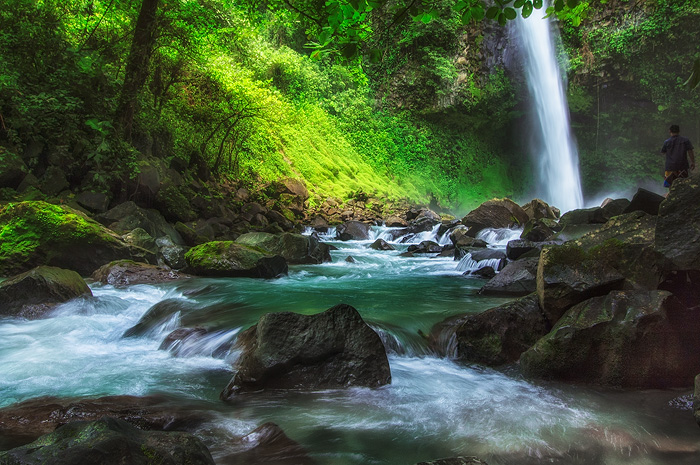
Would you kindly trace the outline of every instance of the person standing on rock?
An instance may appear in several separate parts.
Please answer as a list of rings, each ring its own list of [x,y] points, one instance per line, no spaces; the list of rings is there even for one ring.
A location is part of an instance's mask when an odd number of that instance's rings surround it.
[[[675,179],[680,178],[687,178],[689,174],[689,170],[695,170],[694,148],[689,139],[680,135],[679,125],[670,125],[669,131],[671,137],[666,140],[662,146],[661,153],[665,155],[665,167],[664,186],[669,188]]]

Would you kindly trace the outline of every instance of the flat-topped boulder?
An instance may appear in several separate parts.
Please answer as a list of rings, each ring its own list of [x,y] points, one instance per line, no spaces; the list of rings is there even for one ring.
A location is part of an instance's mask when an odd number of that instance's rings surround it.
[[[481,230],[488,228],[506,228],[514,226],[524,226],[529,220],[529,215],[517,204],[509,199],[493,199],[485,202],[478,207],[467,214],[460,222],[469,228],[468,234],[474,238]]]
[[[88,276],[99,267],[114,260],[129,259],[139,256],[147,259],[153,255],[150,251],[130,246],[118,235],[77,211],[65,206],[54,205],[41,201],[27,201],[0,206],[0,276],[7,276],[23,272],[40,265],[48,265],[74,270],[84,276]]]
[[[288,270],[287,262],[281,255],[274,255],[253,247],[231,241],[211,241],[192,248],[184,255],[187,262],[187,272],[200,276],[231,277],[274,278],[286,274]]]
[[[359,221],[348,221],[336,227],[336,238],[341,241],[358,240],[365,240],[369,239],[370,225]]]
[[[588,255],[583,249],[571,244],[559,246],[549,246],[544,248],[541,253],[537,273],[537,293],[540,306],[551,324],[555,324],[560,317],[570,308],[574,305],[592,297],[604,295],[613,290],[621,289],[625,280],[624,276],[601,260],[597,260]]]
[[[578,304],[567,311],[550,332],[520,357],[520,365],[526,375],[535,377],[631,388],[666,388],[691,386],[700,365],[700,341],[697,336],[700,331],[700,314],[683,306],[678,299],[668,291],[614,291],[607,295],[593,298]]]
[[[484,285],[479,292],[484,295],[513,296],[525,296],[534,293],[537,287],[537,271],[539,258],[523,258],[523,259],[508,263],[504,268]]]
[[[268,389],[324,389],[345,388],[353,386],[378,387],[390,383],[391,377],[387,356],[379,335],[363,321],[356,309],[346,304],[339,304],[319,314],[305,315],[289,312],[269,313],[262,316],[257,324],[240,334],[236,343],[243,351],[235,366],[236,373],[220,396],[226,401],[237,394]]]
[[[95,281],[119,287],[138,284],[154,284],[168,282],[182,279],[189,278],[189,275],[170,269],[130,260],[118,260],[102,266],[92,274],[91,278]]]
[[[77,421],[61,426],[54,431],[41,437],[34,442],[0,453],[0,463],[16,465],[37,465],[42,464],[63,465],[92,464],[109,465],[135,465],[166,464],[215,465],[206,446],[193,434],[181,432],[144,431],[122,420],[109,417],[104,417],[95,421]]]
[[[321,242],[316,234],[304,235],[291,233],[273,234],[262,232],[251,232],[239,236],[235,241],[236,243],[266,251],[271,255],[280,255],[290,264],[318,264],[331,261],[330,249],[328,245]]]
[[[43,317],[47,312],[59,304],[81,296],[91,296],[92,292],[83,279],[77,272],[49,266],[40,266],[10,278],[0,283],[0,316],[11,316],[34,319]]]

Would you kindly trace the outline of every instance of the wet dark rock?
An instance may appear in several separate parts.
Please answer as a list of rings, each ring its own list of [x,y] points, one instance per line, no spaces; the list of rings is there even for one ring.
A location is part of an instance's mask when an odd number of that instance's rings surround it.
[[[639,188],[633,197],[630,204],[625,208],[624,213],[629,213],[637,211],[641,211],[651,215],[657,215],[661,204],[664,201],[664,197],[660,195],[642,188]]]
[[[660,206],[656,223],[655,238],[656,250],[662,257],[662,266],[664,270],[696,270],[700,269],[700,220],[700,212],[698,208],[700,204],[700,177],[694,176],[687,179],[680,179],[674,182],[665,201]]]
[[[143,431],[122,420],[109,417],[105,417],[91,422],[76,421],[60,427],[53,432],[39,438],[36,442],[0,453],[0,462],[12,465],[36,465],[50,463],[54,465],[98,464],[105,465],[149,465],[155,463],[163,464],[214,465],[214,461],[205,445],[191,433],[178,432]]]
[[[193,313],[198,307],[196,304],[184,299],[166,299],[157,303],[150,307],[134,326],[125,331],[122,337],[140,337],[145,335],[170,319],[179,312],[181,315],[182,324],[186,326],[191,325],[188,319],[188,315]]]
[[[624,199],[606,199],[598,210],[595,211],[592,218],[592,222],[597,223],[605,223],[612,218],[626,212],[626,208],[630,205],[630,200]]]
[[[403,257],[408,258],[415,257],[414,253],[412,252],[404,252],[400,254],[399,253],[399,257]]]
[[[93,213],[103,213],[107,211],[109,205],[110,199],[107,195],[101,192],[85,191],[79,194],[75,197],[75,201],[84,208]]]
[[[142,228],[135,228],[135,229],[126,234],[123,235],[122,238],[127,244],[141,248],[145,249],[153,253],[156,253],[158,249],[156,245],[155,239]]]
[[[664,273],[658,287],[659,290],[666,290],[672,293],[686,306],[690,308],[700,309],[700,270],[682,270],[680,271],[669,271]]]
[[[180,235],[187,246],[192,247],[206,242],[210,239],[202,235],[201,235],[193,228],[189,225],[178,221],[175,225],[176,230]]]
[[[262,425],[230,446],[234,451],[228,455],[217,459],[217,465],[312,465],[317,463],[308,455],[308,451],[295,441],[289,438],[279,426],[271,422]]]
[[[450,318],[434,326],[431,330],[429,341],[431,349],[444,356],[448,356],[463,362],[478,363],[490,366],[496,366],[517,361],[521,355],[541,338],[546,335],[551,327],[540,310],[536,295],[527,296],[481,313],[465,315]]]
[[[189,250],[185,256],[188,265],[187,271],[193,274],[202,276],[231,277],[274,278],[286,274],[288,270],[287,261],[281,256],[264,253],[257,249],[230,241],[214,241],[199,245]]]
[[[506,260],[506,255],[503,251],[492,249],[484,248],[486,249],[479,249],[471,251],[471,255],[472,259],[478,262],[485,260]]]
[[[219,358],[225,357],[231,346],[231,340],[222,340],[216,345],[209,343],[204,339],[208,336],[215,337],[222,332],[214,332],[200,326],[179,328],[168,334],[159,347],[159,350],[168,350],[173,356],[180,357],[186,357],[192,355],[201,355]]]
[[[575,225],[596,223],[594,219],[595,212],[601,207],[591,207],[593,208],[579,209],[575,209],[567,212],[559,219],[559,224],[564,225]]]
[[[308,236],[292,233],[272,234],[261,232],[252,232],[240,236],[236,239],[236,243],[266,251],[271,255],[278,255],[283,257],[290,264],[318,264],[332,261],[331,260],[330,250],[327,244],[320,242],[318,236],[314,234]]]
[[[355,240],[365,240],[369,239],[370,225],[357,221],[349,221],[340,225],[336,229],[336,238],[342,241]]]
[[[421,209],[417,217],[411,220],[408,227],[409,231],[415,234],[422,232],[429,231],[433,229],[437,224],[441,223],[441,219],[438,214],[430,210],[426,209]]]
[[[18,187],[29,171],[25,163],[19,155],[9,151],[4,147],[0,147],[0,188],[7,187],[14,189],[18,188]]]
[[[624,276],[600,260],[596,260],[589,257],[584,250],[574,245],[568,244],[561,246],[547,246],[541,252],[537,275],[537,292],[540,306],[551,324],[555,324],[562,315],[571,307],[576,304],[596,296],[606,295],[610,291],[623,288]]]
[[[535,242],[543,242],[549,240],[553,236],[555,231],[551,228],[547,221],[539,219],[540,220],[531,220],[525,225],[520,237],[520,239]]]
[[[195,199],[199,197],[187,186],[180,186],[171,176],[162,183],[155,197],[155,205],[160,213],[169,221],[174,222],[189,222],[194,220],[198,217],[194,210]]]
[[[540,251],[545,245],[549,245],[556,244],[553,242],[544,242],[538,243],[527,240],[518,239],[509,241],[506,247],[506,254],[507,258],[514,260],[518,260],[522,256],[527,253],[535,250]]]
[[[270,210],[266,215],[267,218],[272,224],[277,223],[283,231],[291,231],[294,227],[294,223],[291,221],[281,213],[275,210]]]
[[[347,256],[345,260],[345,262],[351,263],[355,263],[357,262],[355,258],[351,256]]]
[[[151,209],[145,209],[138,206],[133,201],[128,201],[117,206],[102,214],[94,216],[96,220],[114,231],[125,233],[136,228],[141,228],[145,230],[154,238],[158,238],[163,236],[167,236],[171,238],[175,244],[184,245],[184,242],[173,226],[169,224],[161,214],[157,210]]]
[[[34,319],[43,317],[50,309],[59,304],[81,296],[92,296],[91,291],[80,275],[74,271],[48,266],[40,266],[26,272],[12,277],[0,283],[0,315]]]
[[[166,266],[172,269],[179,270],[185,268],[187,265],[185,255],[188,249],[182,246],[174,244],[170,238],[165,236],[159,238],[155,241],[158,248],[157,258],[158,262],[161,266]]]
[[[481,288],[480,293],[486,295],[513,296],[526,296],[536,291],[537,273],[539,258],[525,258],[520,260],[508,263],[500,272]]]
[[[67,189],[69,186],[65,173],[62,169],[56,166],[49,166],[44,173],[40,180],[40,190],[50,196],[54,196]]]
[[[412,245],[408,247],[407,251],[415,254],[419,253],[423,254],[424,253],[438,253],[442,252],[442,246],[433,241],[422,241],[421,243],[416,245]]]
[[[374,243],[372,243],[369,247],[375,250],[382,250],[384,251],[395,250],[395,247],[385,241],[385,240],[381,239],[377,239]]]
[[[325,218],[320,216],[315,216],[310,224],[311,228],[320,233],[325,233],[329,231],[330,226],[328,222]]]
[[[464,273],[465,275],[474,276],[487,279],[492,279],[497,275],[496,270],[490,266],[486,266],[470,272],[469,271]]]
[[[186,274],[156,266],[127,260],[118,260],[110,263],[101,267],[92,274],[92,279],[99,282],[119,287],[137,284],[152,284],[168,282],[190,277]]]
[[[467,227],[457,228],[450,233],[450,240],[457,248],[472,247],[481,247],[485,248],[488,244],[483,240],[472,237],[467,234]]]
[[[560,212],[558,209],[549,205],[541,199],[534,199],[521,207],[531,220],[548,219],[555,220],[559,218]]]
[[[241,210],[241,217],[247,221],[253,223],[255,218],[261,215],[266,214],[268,210],[257,202],[251,202],[244,205]]]
[[[271,389],[315,389],[344,388],[352,386],[378,387],[390,383],[391,376],[385,350],[380,338],[362,319],[357,311],[349,305],[341,304],[315,315],[302,315],[289,312],[269,313],[262,316],[257,324],[240,334],[237,340],[243,352],[236,364],[236,374],[221,394],[221,398],[226,400],[239,393]]]
[[[390,216],[384,220],[385,224],[388,227],[397,227],[404,228],[408,226],[408,222],[404,219],[397,216]]]
[[[700,341],[697,336],[700,326],[698,310],[688,310],[677,298],[666,291],[614,291],[607,295],[593,298],[574,306],[559,320],[550,333],[521,356],[520,363],[524,373],[529,376],[556,379],[569,382],[579,382],[633,388],[666,388],[691,386],[700,364]]]
[[[148,396],[144,397],[128,396],[107,396],[98,398],[69,398],[41,397],[0,409],[0,436],[7,438],[9,446],[15,447],[30,443],[40,436],[50,433],[60,426],[75,421],[94,421],[106,416],[122,419],[141,429],[156,430],[174,430],[193,429],[207,419],[207,414],[183,408],[169,402],[167,398],[162,396]]]
[[[526,224],[529,219],[528,215],[523,209],[510,199],[494,199],[485,202],[465,216],[461,221],[468,229],[469,236],[474,237],[482,230],[488,228],[507,228],[513,226],[522,226]]]

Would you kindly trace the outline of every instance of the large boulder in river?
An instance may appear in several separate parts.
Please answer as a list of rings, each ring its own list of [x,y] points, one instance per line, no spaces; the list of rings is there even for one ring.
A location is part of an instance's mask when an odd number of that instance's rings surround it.
[[[541,251],[537,274],[537,292],[540,306],[551,324],[555,324],[562,315],[572,306],[593,297],[604,295],[613,290],[621,289],[624,282],[624,276],[614,269],[599,260],[592,259],[583,249],[571,244],[559,246],[548,246]]]
[[[580,382],[632,388],[666,388],[691,386],[700,364],[700,312],[686,309],[675,296],[667,291],[613,291],[609,295],[592,298],[573,307],[557,322],[552,331],[521,356],[520,363],[524,373],[534,377],[555,379],[570,382]]]
[[[502,270],[483,286],[479,292],[484,295],[512,296],[515,297],[528,295],[536,291],[537,283],[537,273],[539,258],[523,258],[523,259],[508,263]]]
[[[674,182],[665,201],[660,205],[655,233],[655,241],[656,249],[663,258],[662,267],[666,270],[700,270],[700,264],[700,203],[700,176],[694,176],[687,179],[680,179]]]
[[[451,318],[436,325],[432,328],[429,339],[431,348],[441,355],[448,356],[460,361],[495,366],[517,361],[520,355],[548,333],[551,327],[540,310],[536,295],[531,295],[485,311],[481,313]]]
[[[336,229],[336,238],[342,241],[355,240],[364,240],[369,239],[370,227],[369,225],[358,221],[349,221],[339,225]]]
[[[67,207],[50,204],[42,201],[28,201],[17,203],[10,203],[0,207],[0,276],[6,276],[23,272],[40,265],[48,265],[75,270],[82,275],[88,275],[104,264],[117,259],[129,259],[139,255],[148,257],[150,252],[129,246],[116,234],[78,212]]]
[[[641,211],[637,211],[613,217],[601,227],[582,236],[571,243],[587,251],[590,258],[599,261],[616,270],[625,277],[625,288],[635,287],[652,290],[658,287],[662,274],[658,262],[658,255],[655,249],[655,233],[657,221],[657,217]]]
[[[226,400],[239,393],[269,389],[329,389],[356,386],[377,387],[390,383],[391,377],[387,356],[380,338],[362,319],[356,309],[346,304],[339,304],[322,313],[314,315],[303,315],[290,312],[270,313],[262,316],[257,324],[240,334],[237,343],[243,351],[236,364],[236,374],[221,394],[221,398]]]
[[[160,396],[107,396],[98,398],[69,398],[41,397],[32,399],[0,409],[0,434],[6,441],[4,445],[14,447],[20,446],[33,441],[42,435],[50,433],[60,426],[73,421],[94,421],[106,416],[122,419],[141,429],[156,430],[179,430],[195,428],[209,418],[208,414],[191,410],[172,403],[166,397]]]
[[[143,431],[122,420],[104,416],[102,419],[90,422],[78,421],[66,424],[52,432],[39,438],[35,442],[0,453],[0,463],[11,465],[37,465],[41,464],[64,465],[94,464],[107,465],[150,465],[155,463],[162,464],[215,465],[206,446],[196,437],[190,433],[178,432]]]
[[[286,260],[282,256],[269,254],[248,246],[231,241],[213,241],[194,247],[187,252],[185,256],[188,266],[187,271],[199,276],[269,278],[274,278],[287,273],[288,267]]]
[[[369,248],[376,250],[387,251],[396,250],[394,246],[382,239],[378,239],[370,245]]]
[[[141,263],[130,260],[118,260],[102,266],[91,275],[92,279],[99,282],[119,287],[138,284],[153,284],[173,281],[190,277],[183,273],[149,264]]]
[[[328,245],[320,242],[317,235],[304,236],[304,235],[291,233],[273,234],[262,232],[251,232],[239,236],[235,241],[236,243],[263,250],[268,252],[272,255],[279,255],[285,258],[289,264],[318,264],[331,261],[330,249]]]
[[[462,223],[469,228],[468,234],[474,238],[479,231],[488,228],[506,228],[514,226],[523,226],[529,221],[529,217],[525,211],[518,205],[510,199],[493,199],[485,202],[475,209],[470,212],[462,219]]]
[[[0,315],[7,316],[17,316],[31,319],[40,317],[56,305],[84,295],[92,295],[91,291],[79,274],[74,271],[48,266],[40,266],[31,270],[13,277],[0,283]]]

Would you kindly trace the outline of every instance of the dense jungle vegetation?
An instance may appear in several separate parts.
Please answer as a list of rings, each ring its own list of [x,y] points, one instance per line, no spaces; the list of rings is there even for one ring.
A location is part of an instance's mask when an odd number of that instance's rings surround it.
[[[115,203],[131,197],[130,181],[154,166],[167,189],[161,189],[162,202],[189,198],[188,185],[194,181],[261,191],[268,183],[282,177],[301,177],[310,189],[312,207],[332,198],[339,200],[377,198],[439,204],[445,208],[464,210],[490,197],[523,196],[534,186],[523,136],[527,91],[517,65],[506,66],[503,56],[492,60],[514,39],[494,21],[471,21],[491,12],[472,8],[479,2],[434,1],[415,16],[393,14],[389,1],[364,14],[356,43],[327,47],[334,40],[308,12],[345,8],[352,18],[368,2],[290,5],[226,0],[157,1],[109,0],[0,0],[0,168],[18,164],[28,174],[19,185],[0,189],[0,200],[61,196],[66,201],[80,191],[104,192]],[[682,87],[699,52],[700,8],[694,0],[655,0],[644,2],[574,2],[560,13],[564,47],[570,58],[570,104],[581,149],[584,186],[588,192],[635,185],[658,174],[662,164],[657,152],[671,122],[679,122],[685,134],[699,141],[698,93]],[[129,61],[142,5],[153,3],[152,49],[144,52],[148,59],[140,67]],[[124,130],[126,88],[135,89],[128,128]],[[510,19],[510,6],[495,13],[495,20]],[[167,183],[173,169],[188,181]]]

